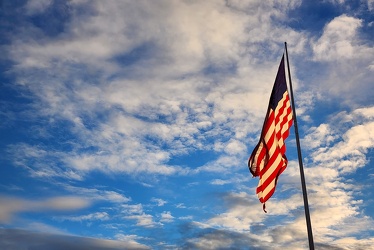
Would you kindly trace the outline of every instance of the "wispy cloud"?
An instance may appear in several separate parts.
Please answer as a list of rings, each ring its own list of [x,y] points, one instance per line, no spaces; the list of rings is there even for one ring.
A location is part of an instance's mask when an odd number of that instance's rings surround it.
[[[372,173],[366,170],[370,169],[374,144],[372,80],[374,76],[372,36],[368,31],[374,25],[368,15],[373,9],[373,1],[362,1],[354,6],[346,1],[326,1],[315,3],[304,1],[167,1],[67,1],[31,0],[24,2],[8,2],[0,12],[0,29],[5,29],[0,48],[6,65],[0,64],[4,74],[0,116],[6,120],[0,126],[6,132],[0,148],[4,154],[0,159],[5,162],[3,191],[10,195],[0,197],[0,222],[7,225],[21,226],[13,221],[23,221],[25,229],[38,228],[64,234],[55,223],[64,223],[67,231],[96,223],[101,232],[90,236],[104,235],[117,241],[46,235],[17,230],[2,230],[1,234],[13,239],[5,247],[16,249],[14,238],[23,239],[32,248],[40,241],[48,248],[54,248],[56,242],[66,248],[81,248],[148,249],[141,242],[162,248],[211,249],[223,248],[286,249],[299,249],[307,245],[297,162],[292,133],[287,151],[289,166],[280,178],[275,196],[267,203],[269,214],[264,214],[254,192],[257,181],[251,180],[246,164],[250,150],[257,142],[284,40],[289,44],[291,73],[294,81],[297,114],[301,121],[300,128],[316,246],[320,249],[353,249],[368,248],[373,244],[372,213],[365,211],[372,204],[362,198],[371,187]],[[35,181],[41,199],[32,200],[23,197]],[[58,211],[64,213],[33,220],[30,215]],[[54,189],[61,192],[53,198],[41,190]],[[356,179],[355,173],[370,176],[362,180]],[[324,6],[322,14],[317,11]]]
[[[273,50],[277,50],[273,35],[277,33],[282,34],[282,29],[275,26],[276,32],[260,32],[260,28],[271,29],[260,20],[270,20],[271,14],[282,18],[282,11],[273,7],[272,3],[252,4],[247,8],[260,7],[260,11],[250,21],[259,25],[257,29],[245,32],[248,23],[247,14],[237,11],[238,3],[232,2],[226,5],[208,1],[201,5],[197,13],[195,3],[177,2],[173,4],[155,5],[151,3],[123,4],[113,2],[103,5],[100,1],[87,3],[98,14],[92,15],[88,12],[78,17],[71,13],[71,20],[64,29],[64,38],[43,37],[43,43],[30,42],[14,44],[10,52],[11,57],[17,64],[15,71],[20,83],[29,89],[36,99],[39,117],[50,120],[51,129],[62,121],[66,121],[69,133],[80,141],[66,140],[73,147],[69,151],[22,144],[13,145],[12,153],[23,146],[25,152],[39,152],[38,156],[20,155],[18,163],[28,168],[34,177],[61,177],[80,180],[85,179],[85,174],[93,170],[108,172],[118,172],[130,175],[145,172],[167,175],[189,173],[189,168],[169,165],[168,160],[176,155],[185,154],[195,149],[210,150],[211,139],[221,134],[227,138],[220,147],[229,155],[245,151],[246,147],[243,140],[255,128],[241,121],[250,115],[260,120],[262,111],[255,100],[261,98],[251,90],[251,86],[259,89],[263,79],[247,80],[256,71],[268,72],[267,66],[250,63],[242,57],[244,42],[250,38],[250,43],[260,43],[272,36]],[[143,52],[127,72],[123,72],[124,68],[119,66],[131,57],[131,53],[137,53],[138,49]],[[206,76],[222,70],[227,71],[228,75],[219,75],[228,81],[218,84]],[[256,51],[248,51],[248,56],[254,58],[263,57]],[[30,1],[28,9],[40,9],[47,4],[37,6]],[[232,133],[231,128],[235,128],[235,140],[227,140]],[[141,12],[144,19],[132,18],[134,14]],[[279,5],[282,9],[293,8],[297,5]],[[84,3],[72,3],[70,7],[75,8]],[[82,79],[81,70],[89,76]],[[115,19],[117,26],[109,25]],[[70,170],[62,171],[60,165]],[[291,33],[297,38],[301,34]],[[231,76],[235,72],[239,72],[238,76]],[[168,13],[168,19],[161,13]],[[194,19],[188,18],[194,12]],[[153,53],[146,53],[150,47]]]
[[[159,198],[154,198],[154,196],[151,200],[151,202],[155,202],[157,205],[158,206],[163,206],[168,202],[164,200]]]
[[[40,1],[36,0],[32,0],[28,2],[27,3],[25,7],[26,10],[28,15],[33,15],[44,12],[46,9],[47,8],[51,5],[52,1],[50,0],[42,0]]]
[[[147,214],[143,211],[143,207],[142,204],[136,204],[134,205],[122,205],[121,208],[121,212],[124,214],[123,219],[130,220],[134,220],[136,221],[136,225],[139,226],[149,228],[156,226],[158,223],[155,222],[152,215],[148,214]]]
[[[173,221],[174,219],[174,217],[172,216],[170,211],[165,211],[162,213],[161,214],[160,222],[169,223]]]
[[[114,249],[149,249],[148,247],[138,243],[132,239],[128,239],[124,238],[120,240],[97,239],[62,235],[58,235],[43,233],[37,233],[23,230],[11,229],[0,229],[0,235],[7,238],[7,241],[0,241],[0,246],[4,249],[14,249],[16,250],[21,249],[25,246],[29,248],[32,248],[36,247],[41,250],[46,249],[54,249],[58,248],[69,249],[95,249],[99,250]],[[23,242],[23,246],[21,248],[18,242]]]
[[[334,127],[337,117],[331,117],[330,124],[322,124],[318,127],[310,130],[303,140],[305,147],[314,151],[311,155],[305,171],[308,183],[309,199],[313,229],[316,244],[327,247],[339,246],[346,236],[345,246],[357,247],[368,246],[372,240],[362,240],[348,236],[359,233],[362,229],[369,230],[373,223],[372,218],[362,215],[362,200],[355,198],[354,193],[361,192],[360,184],[348,179],[347,174],[355,172],[359,168],[368,163],[364,153],[369,149],[374,147],[374,138],[372,134],[372,108],[363,108],[339,115],[339,120],[355,124],[347,126],[343,124]],[[229,193],[222,197],[227,205],[226,211],[215,216],[206,221],[207,225],[213,228],[234,231],[246,240],[261,234],[261,243],[256,243],[260,247],[266,248],[270,246],[286,246],[290,249],[297,249],[302,245],[306,245],[305,223],[302,199],[299,189],[293,196],[288,184],[295,181],[299,182],[297,165],[291,162],[286,172],[281,175],[277,190],[278,194],[283,193],[282,186],[287,192],[289,197],[283,197],[281,201],[273,198],[267,202],[267,206],[271,211],[271,217],[264,214],[260,208],[257,198],[246,193]],[[222,235],[224,231],[214,230],[196,239],[194,246],[200,246],[208,242],[214,242],[213,238]],[[292,223],[262,227],[276,216],[287,216]],[[215,242],[217,245],[230,247],[235,246],[236,243],[223,240]],[[294,182],[291,186],[298,185]],[[343,133],[340,129],[346,129]],[[332,141],[336,142],[330,145]]]
[[[83,221],[90,221],[97,220],[104,221],[109,219],[109,217],[108,213],[104,212],[96,212],[94,213],[88,214],[86,215],[66,217],[68,216],[61,217],[58,217],[55,219],[60,220],[65,220],[82,222]]]
[[[72,193],[74,193],[91,200],[94,201],[107,201],[115,203],[126,203],[132,200],[130,199],[132,198],[127,197],[122,194],[115,191],[109,190],[105,190],[105,188],[97,189],[98,188],[93,188],[79,187],[67,184],[61,184],[62,187],[66,190]]]
[[[12,197],[8,197],[2,196],[0,199],[1,208],[0,206],[0,221],[3,223],[7,223],[11,222],[12,218],[18,213],[27,212],[55,211],[67,211],[78,210],[90,206],[91,202],[88,200],[80,197],[68,196],[63,196],[46,199],[37,201],[33,200],[29,200]]]

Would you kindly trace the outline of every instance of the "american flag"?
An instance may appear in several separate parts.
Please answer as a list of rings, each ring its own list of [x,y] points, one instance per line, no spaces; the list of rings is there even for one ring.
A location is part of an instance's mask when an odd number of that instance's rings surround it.
[[[284,56],[282,56],[278,71],[271,95],[268,108],[267,113],[262,130],[260,139],[249,158],[248,165],[250,171],[254,177],[259,176],[259,183],[256,192],[261,203],[264,203],[263,208],[266,213],[265,203],[274,193],[278,177],[287,168],[287,159],[285,154],[286,150],[285,140],[289,134],[289,130],[292,125],[292,113],[290,103],[290,99],[288,94],[285,73],[284,60]]]

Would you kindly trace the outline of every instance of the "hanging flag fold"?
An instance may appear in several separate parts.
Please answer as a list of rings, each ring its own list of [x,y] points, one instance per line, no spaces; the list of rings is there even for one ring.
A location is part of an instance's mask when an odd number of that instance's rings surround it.
[[[263,126],[260,139],[249,158],[248,165],[250,171],[254,177],[259,177],[259,181],[256,192],[261,203],[264,203],[263,208],[266,213],[265,203],[274,193],[279,175],[286,169],[288,161],[285,154],[286,150],[285,140],[289,134],[289,130],[292,125],[292,112],[290,103],[290,99],[288,94],[285,74],[284,55],[283,55],[280,63],[275,81],[270,98],[267,112]]]

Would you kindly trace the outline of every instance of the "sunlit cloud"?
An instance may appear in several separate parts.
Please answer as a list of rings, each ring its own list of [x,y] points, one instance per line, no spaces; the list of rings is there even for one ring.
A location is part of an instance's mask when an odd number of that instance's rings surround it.
[[[10,240],[9,245],[0,240],[0,247],[17,249],[17,238],[31,248],[44,244],[48,248],[55,248],[56,244],[66,248],[135,249],[217,249],[221,248],[242,249],[295,249],[308,248],[297,156],[293,128],[287,143],[288,168],[279,178],[276,192],[267,204],[268,214],[264,213],[255,193],[257,179],[252,179],[247,167],[248,156],[259,138],[272,86],[285,41],[288,46],[312,221],[317,249],[368,249],[373,243],[373,223],[372,160],[374,141],[373,75],[374,61],[370,14],[373,10],[373,0],[353,4],[348,1],[309,2],[305,1],[214,1],[98,1],[76,0],[72,1],[31,0],[5,3],[0,10],[1,48],[3,55],[0,66],[3,72],[0,116],[2,136],[1,150],[0,221],[3,227],[24,229],[5,229],[0,232]],[[72,238],[77,233],[89,238]]]

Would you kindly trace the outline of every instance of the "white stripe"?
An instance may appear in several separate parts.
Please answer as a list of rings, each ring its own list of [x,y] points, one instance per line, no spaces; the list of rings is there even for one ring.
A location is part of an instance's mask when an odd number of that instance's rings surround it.
[[[274,123],[272,123],[272,124],[264,137],[264,139],[267,145],[268,145],[269,142],[273,134],[274,132],[275,134],[274,127]],[[271,146],[268,150],[268,154],[269,156],[273,155],[278,145],[278,141],[276,137],[275,135]],[[264,167],[265,160],[265,156],[260,163],[260,172]],[[257,153],[255,157],[255,162],[259,163],[258,162],[258,157],[260,153]],[[263,149],[264,147],[263,143],[261,143],[259,147],[259,148]],[[256,152],[256,153],[260,151],[260,150]]]
[[[264,191],[262,191],[262,198],[264,199],[267,194],[275,187],[275,179],[276,181],[275,177],[272,182],[268,185]]]
[[[287,117],[287,121],[283,127],[282,130],[282,136],[290,127],[288,123],[292,120],[292,112],[290,112]]]
[[[281,100],[279,101],[277,106],[275,110],[275,113],[278,114],[281,107],[283,106],[283,102],[287,99],[288,94],[289,93],[285,92],[284,93]],[[286,106],[284,107],[288,107],[290,106],[290,102],[289,99],[286,103]]]
[[[272,165],[265,173],[262,177],[263,181],[265,182],[273,172],[274,172],[281,161],[282,159],[282,155],[280,154],[278,154],[276,159]]]

